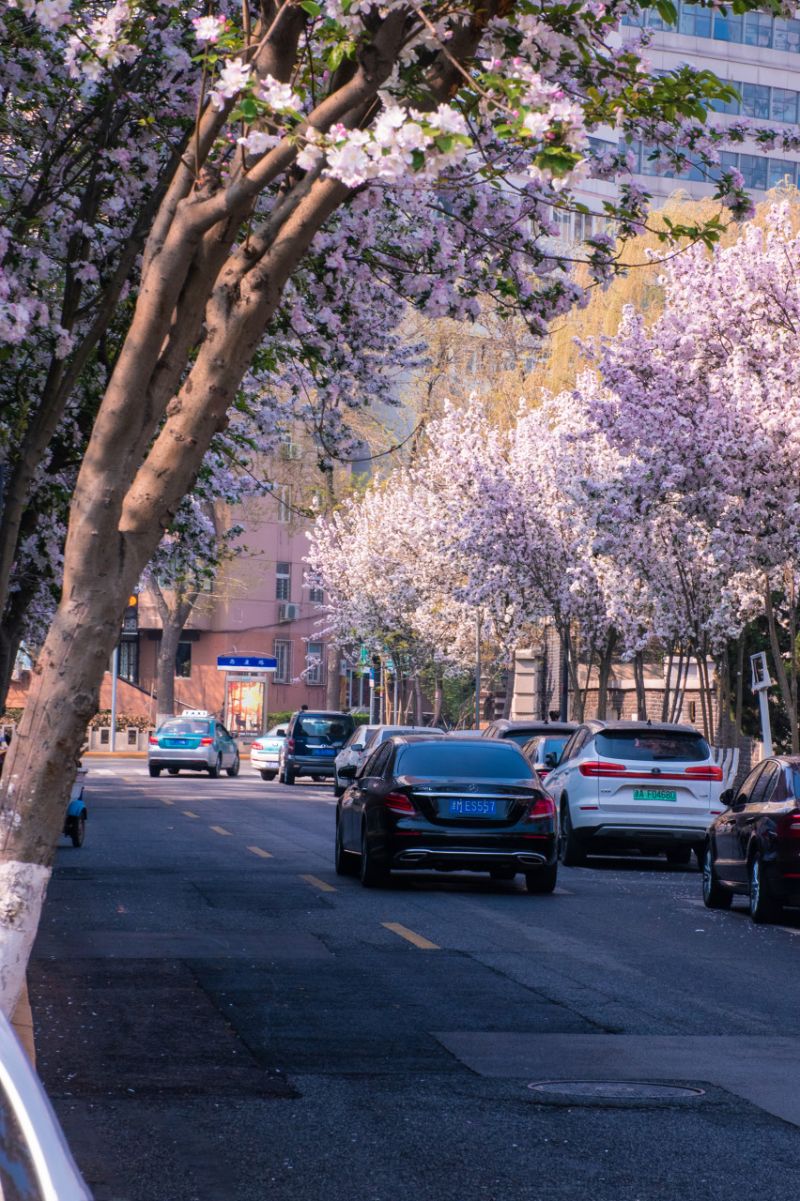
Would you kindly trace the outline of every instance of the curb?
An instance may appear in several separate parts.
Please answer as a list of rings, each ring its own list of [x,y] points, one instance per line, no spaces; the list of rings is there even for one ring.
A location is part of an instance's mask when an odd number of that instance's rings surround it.
[[[11,1024],[34,1069],[36,1065],[36,1056],[33,1021],[26,979],[11,1021]]]

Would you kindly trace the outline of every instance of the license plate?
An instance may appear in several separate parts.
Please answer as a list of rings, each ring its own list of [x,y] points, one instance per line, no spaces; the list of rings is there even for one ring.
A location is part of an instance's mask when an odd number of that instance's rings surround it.
[[[497,816],[497,802],[492,800],[460,798],[449,800],[448,816],[466,816],[470,817],[491,816]]]
[[[313,754],[318,755],[334,755],[334,748],[311,748]]]
[[[639,788],[634,790],[633,797],[635,801],[654,801],[677,802],[677,792],[674,790],[655,788]]]
[[[185,748],[189,746],[189,741],[185,739],[170,739],[168,740],[164,740],[161,744],[162,746],[174,748]]]

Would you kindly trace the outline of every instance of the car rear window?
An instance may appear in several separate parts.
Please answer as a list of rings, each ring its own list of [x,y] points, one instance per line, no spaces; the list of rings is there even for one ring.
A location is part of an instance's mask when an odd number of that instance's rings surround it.
[[[204,735],[209,734],[210,721],[204,720],[175,719],[165,721],[158,732],[170,735],[188,736],[195,735]]]
[[[498,736],[505,741],[509,741],[521,746],[530,740],[537,732],[535,729],[506,731]]]
[[[634,761],[663,761],[694,762],[707,760],[710,755],[709,745],[701,735],[689,732],[648,730],[637,731],[608,731],[597,734],[595,742],[597,752],[604,757]]]
[[[530,779],[532,774],[530,766],[515,746],[476,741],[462,741],[437,739],[430,742],[408,745],[400,749],[395,767],[395,774],[401,774],[466,779]]]
[[[322,717],[305,715],[297,721],[294,732],[295,736],[300,735],[306,737],[321,738],[331,742],[341,742],[352,733],[354,726],[353,718],[349,715]]]

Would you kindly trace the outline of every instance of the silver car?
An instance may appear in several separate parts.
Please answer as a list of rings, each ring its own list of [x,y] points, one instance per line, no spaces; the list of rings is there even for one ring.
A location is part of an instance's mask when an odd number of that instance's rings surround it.
[[[336,796],[341,796],[355,773],[349,769],[356,771],[369,753],[389,737],[398,734],[444,734],[438,727],[424,727],[409,725],[375,725],[357,727],[350,739],[336,758],[334,783]],[[341,768],[348,774],[340,778]]]
[[[6,1019],[0,1016],[0,1198],[29,1198],[33,1201],[92,1201],[90,1192],[78,1171],[50,1103],[27,1057]]]
[[[149,739],[148,762],[150,777],[157,777],[164,768],[172,775],[177,775],[180,770],[205,771],[213,778],[218,778],[224,769],[230,777],[239,774],[240,758],[235,740],[223,725],[204,710],[185,711],[180,717],[168,718]]]
[[[264,781],[270,781],[276,778],[279,768],[279,759],[287,734],[286,723],[272,727],[267,733],[257,737],[251,745],[250,750],[250,761],[252,769],[259,773]]]

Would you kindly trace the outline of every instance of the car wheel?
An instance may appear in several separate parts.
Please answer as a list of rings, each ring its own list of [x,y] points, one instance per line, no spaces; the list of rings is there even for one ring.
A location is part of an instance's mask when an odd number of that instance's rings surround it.
[[[501,881],[512,881],[517,873],[515,870],[507,868],[496,868],[490,870],[490,876],[492,880],[500,882]]]
[[[151,764],[149,767],[149,773],[150,777],[157,778],[160,776],[161,768],[158,767]]]
[[[294,771],[285,765],[283,771],[281,782],[286,785],[294,785],[296,777]]]
[[[273,771],[261,770],[260,773],[262,780],[267,781],[271,781],[275,779],[276,773]]]
[[[169,768],[168,770],[168,774],[172,776],[177,776],[179,773],[179,769],[175,768]]]
[[[85,838],[86,817],[83,814],[73,819],[70,831],[70,835],[73,847],[78,848],[82,846]]]
[[[527,892],[531,894],[550,894],[556,886],[557,876],[557,864],[552,864],[534,871],[525,872]]]
[[[215,779],[219,778],[222,767],[222,758],[221,754],[217,756],[216,763],[208,768],[208,773],[211,779]]]
[[[362,829],[361,843],[360,880],[363,887],[379,887],[386,883],[388,878],[388,872],[384,865],[377,863],[369,847],[365,828]]]
[[[666,851],[666,856],[667,862],[671,865],[682,866],[686,866],[690,863],[691,857],[691,847],[678,847],[672,848]]]
[[[337,875],[344,876],[353,876],[358,874],[358,864],[354,856],[346,852],[343,845],[340,823],[337,823],[335,841],[335,870]]]
[[[240,758],[237,752],[237,754],[234,763],[231,767],[226,769],[227,775],[232,778],[239,776],[240,766]]]
[[[758,924],[766,924],[776,921],[780,912],[780,906],[770,893],[768,885],[764,875],[763,861],[760,853],[756,852],[750,864],[749,871],[749,885],[750,915],[753,921]]]
[[[702,884],[703,900],[706,907],[712,909],[730,909],[732,902],[733,894],[719,883],[714,868],[712,847],[710,843],[706,846],[703,856],[702,863],[703,879]]]
[[[704,844],[697,844],[693,847],[698,869],[702,873],[704,869],[705,853]]]
[[[565,800],[562,804],[562,815],[559,848],[559,856],[561,863],[565,866],[580,866],[586,863],[586,853],[582,843],[576,835],[572,827],[568,803]]]

